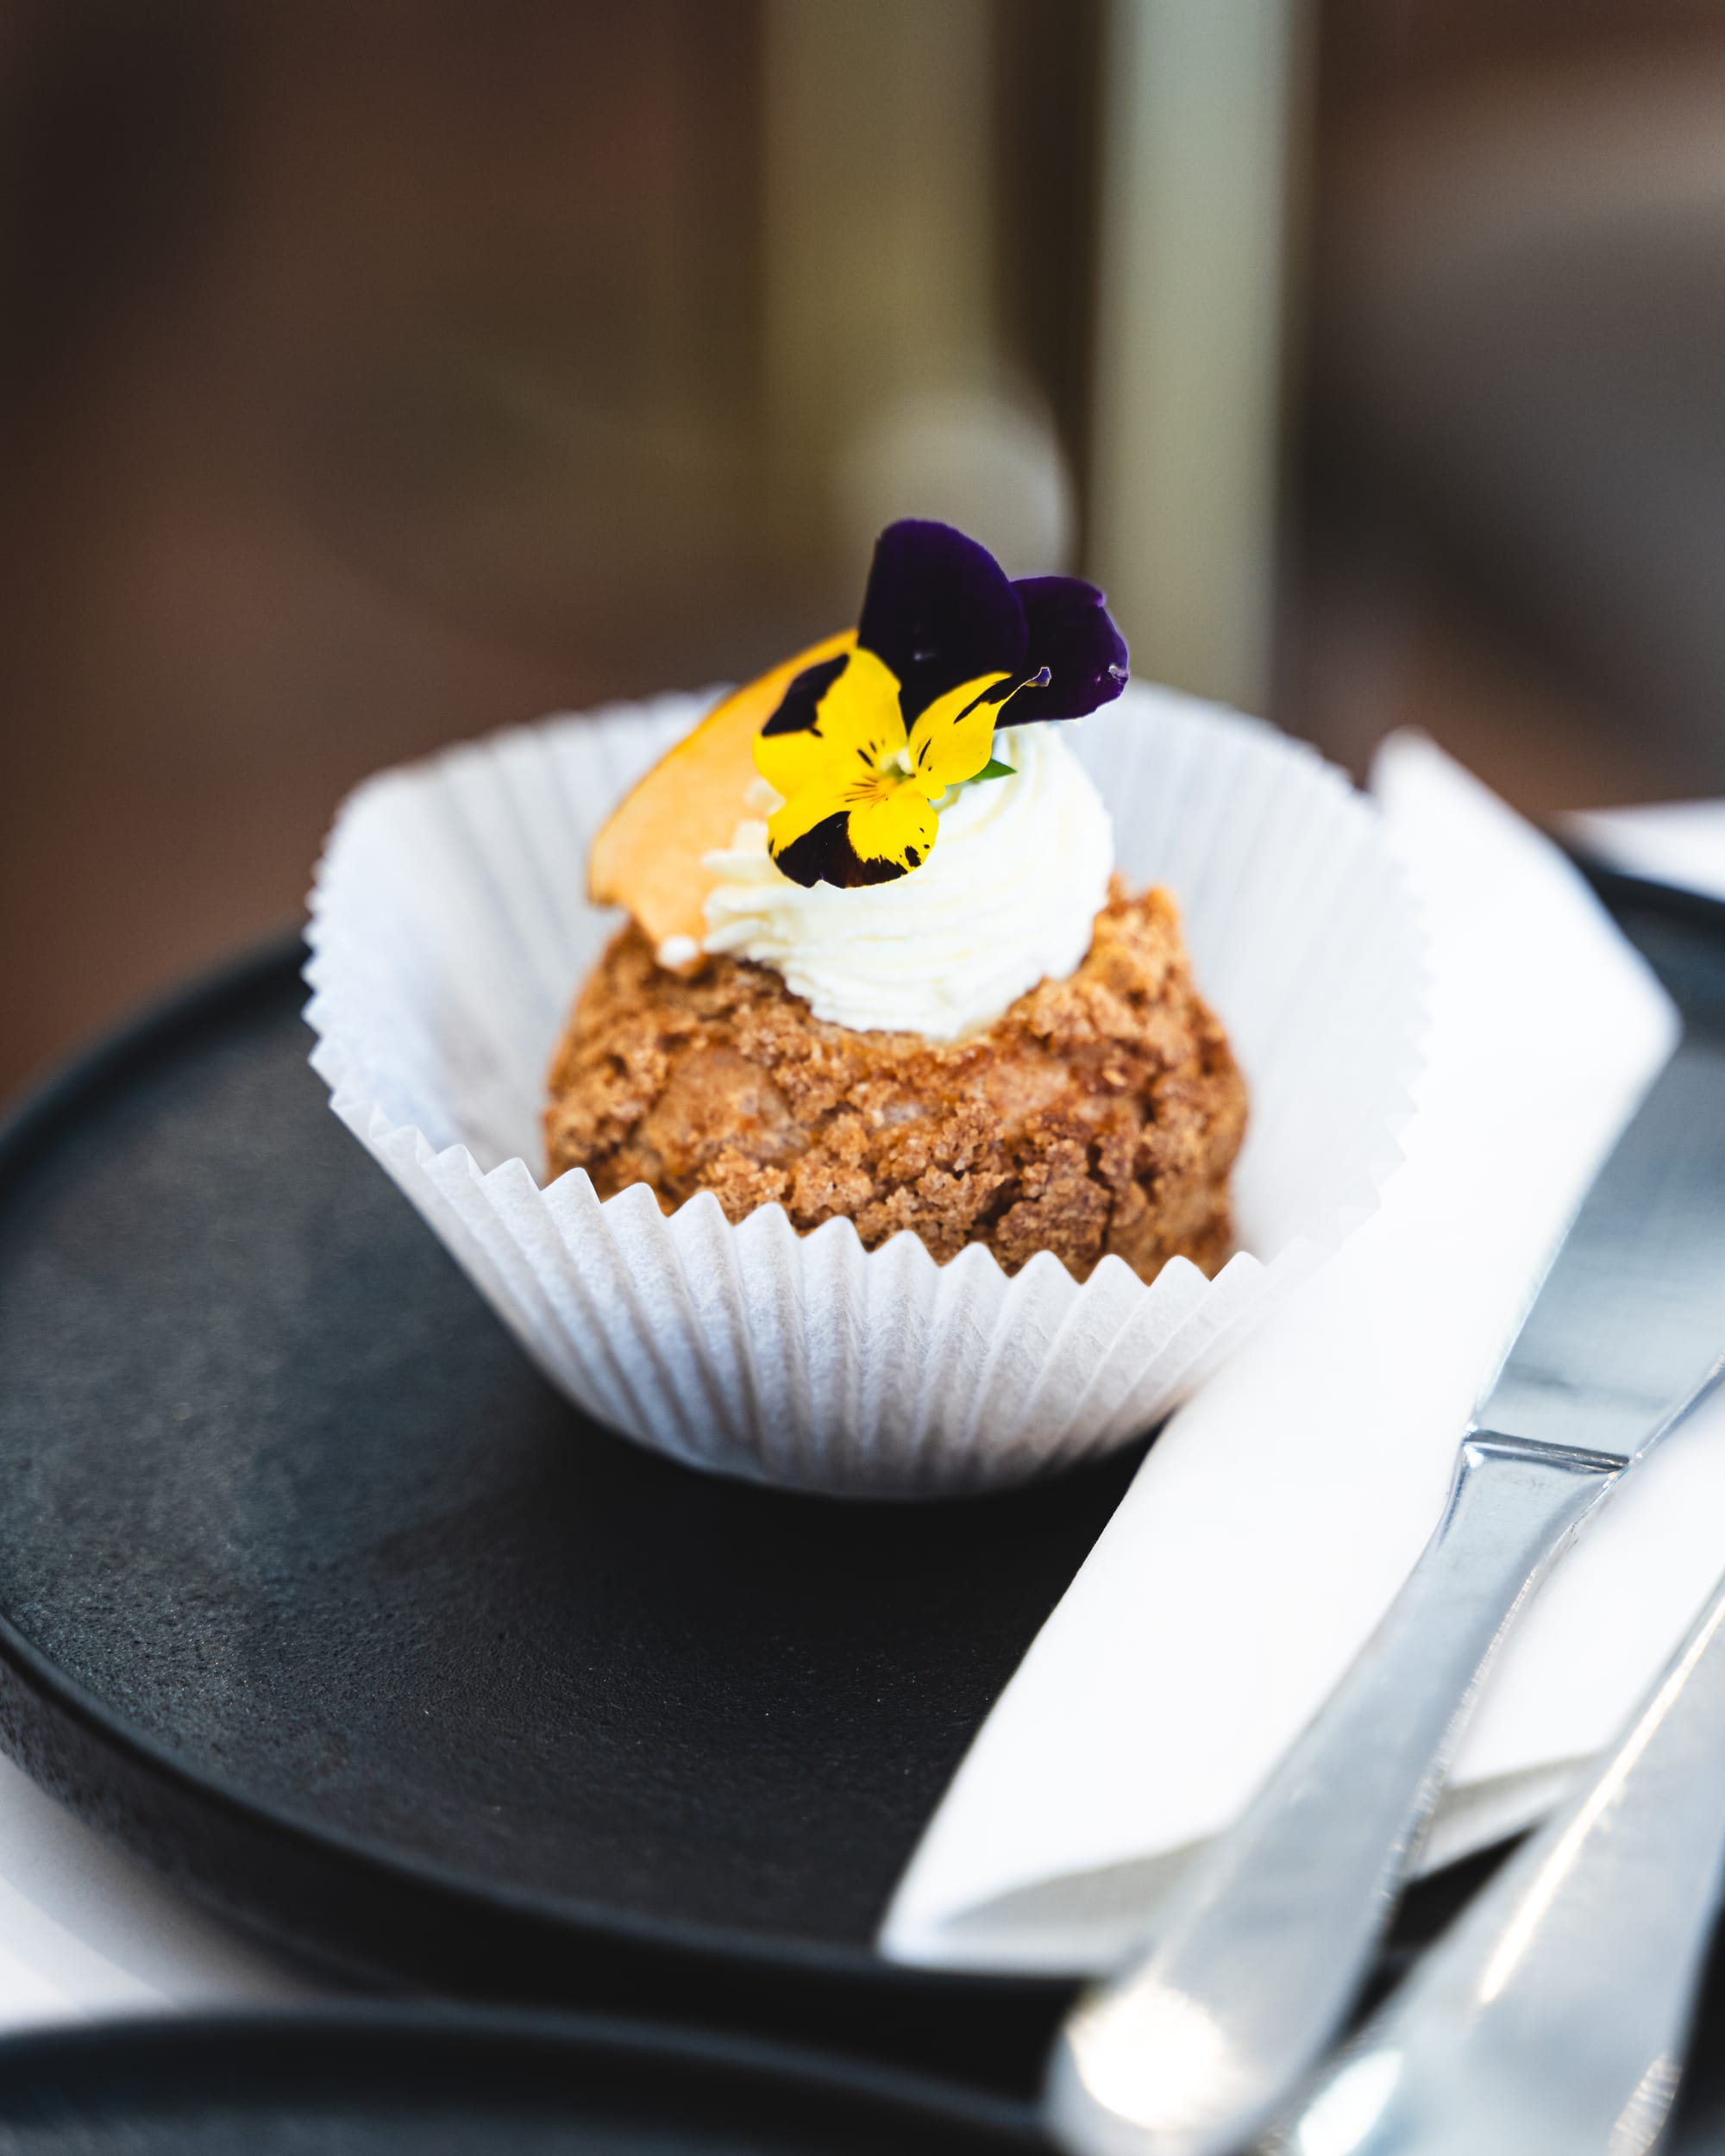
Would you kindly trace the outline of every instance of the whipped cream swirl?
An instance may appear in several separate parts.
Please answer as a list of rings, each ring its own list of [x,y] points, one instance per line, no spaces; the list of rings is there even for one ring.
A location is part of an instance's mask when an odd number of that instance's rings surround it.
[[[946,1041],[987,1026],[1038,981],[1070,975],[1087,954],[1113,865],[1113,825],[1101,797],[1065,738],[1065,724],[1038,724],[999,733],[994,755],[1013,768],[1013,776],[965,786],[941,809],[939,838],[923,867],[896,881],[851,889],[798,886],[770,860],[765,821],[740,822],[731,848],[705,856],[718,881],[706,901],[706,951],[738,956],[774,968],[819,1018],[856,1030],[906,1031]]]

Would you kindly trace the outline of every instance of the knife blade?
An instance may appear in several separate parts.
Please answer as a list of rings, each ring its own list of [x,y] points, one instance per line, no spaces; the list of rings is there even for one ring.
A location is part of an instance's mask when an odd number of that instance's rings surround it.
[[[1587,1194],[1474,1419],[1474,1427],[1635,1457],[1645,1454],[1707,1393],[1725,1368],[1725,1051],[1705,1039],[1686,1041],[1647,1095]]]
[[[1264,2126],[1340,2028],[1414,1857],[1487,1665],[1521,1607],[1632,1461],[1646,1454],[1717,1382],[1725,1363],[1725,1044],[1687,1038],[1651,1089],[1584,1200],[1463,1437],[1447,1505],[1435,1534],[1377,1633],[1244,1814],[1180,1877],[1155,1915],[1150,1946],[1078,2002],[1056,2043],[1044,2086],[1044,2114],[1057,2140],[1081,2156],[1226,2156]]]

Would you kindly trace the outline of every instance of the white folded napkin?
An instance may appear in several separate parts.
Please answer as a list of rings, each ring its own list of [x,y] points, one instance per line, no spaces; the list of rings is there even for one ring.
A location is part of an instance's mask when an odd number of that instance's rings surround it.
[[[1461,1430],[1570,1214],[1677,1037],[1675,1014],[1652,977],[1562,855],[1421,737],[1399,736],[1381,750],[1372,783],[1427,915],[1433,975],[1429,1069],[1381,1209],[1278,1320],[1165,1427],[1113,1520],[978,1735],[896,1893],[880,1943],[894,1958],[953,1965],[1085,1970],[1107,1966],[1134,1936],[1175,1866],[1236,1813],[1340,1676],[1388,1605],[1437,1521]],[[1438,1861],[1523,1823],[1549,1800],[1566,1765],[1600,1745],[1675,1643],[1725,1559],[1725,1407],[1696,1420],[1634,1475],[1513,1634],[1469,1733],[1427,1861]]]

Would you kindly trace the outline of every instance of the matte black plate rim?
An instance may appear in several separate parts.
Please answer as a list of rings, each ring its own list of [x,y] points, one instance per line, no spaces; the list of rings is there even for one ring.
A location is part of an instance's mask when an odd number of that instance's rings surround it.
[[[1631,909],[1659,912],[1725,938],[1725,901],[1705,893],[1645,878],[1612,866],[1597,855],[1559,838],[1558,842],[1614,916]]]

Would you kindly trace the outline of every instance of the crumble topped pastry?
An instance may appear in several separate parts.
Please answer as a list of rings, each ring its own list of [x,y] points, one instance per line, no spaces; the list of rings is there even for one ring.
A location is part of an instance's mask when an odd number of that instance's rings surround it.
[[[880,536],[857,623],[732,693],[643,776],[594,837],[589,893],[631,915],[581,992],[552,1070],[546,1125],[550,1172],[585,1169],[602,1198],[643,1182],[668,1212],[705,1189],[734,1222],[777,1202],[800,1232],[848,1217],[867,1248],[911,1230],[939,1263],[980,1242],[1011,1272],[1046,1250],[1082,1278],[1114,1253],[1147,1282],[1176,1255],[1214,1271],[1232,1248],[1227,1177],[1245,1131],[1245,1088],[1220,1026],[1192,984],[1173,899],[1160,889],[1133,898],[1113,874],[1113,827],[1102,793],[1065,736],[1070,724],[1121,694],[1129,656],[1100,590],[1070,576],[1009,579],[984,548],[944,524],[904,519]]]
[[[553,1067],[545,1122],[551,1172],[586,1168],[602,1198],[644,1181],[668,1213],[701,1189],[712,1191],[733,1223],[766,1202],[781,1202],[799,1231],[849,1216],[869,1248],[907,1228],[943,1263],[971,1241],[986,1244],[1009,1272],[1047,1249],[1082,1279],[1110,1251],[1149,1281],[1176,1255],[1214,1272],[1232,1249],[1227,1177],[1245,1132],[1245,1089],[1220,1024],[1193,987],[1174,901],[1160,889],[1132,898],[1116,876],[1076,970],[1025,992],[986,1028],[950,1042],[825,1022],[767,966],[719,955],[688,979],[667,971],[637,925],[620,931],[581,992]]]

